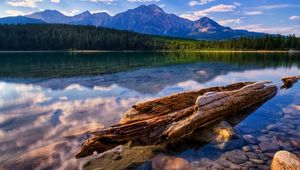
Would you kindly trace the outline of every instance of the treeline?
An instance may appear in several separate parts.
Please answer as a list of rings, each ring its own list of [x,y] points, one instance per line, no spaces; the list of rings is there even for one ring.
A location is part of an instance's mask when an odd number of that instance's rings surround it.
[[[209,41],[201,40],[203,41],[181,40],[182,41],[174,40],[168,40],[159,46],[163,49],[170,49],[174,50],[178,49],[182,49],[205,50],[300,50],[300,38],[298,38],[294,35],[285,36],[279,35],[270,35],[266,34],[265,36],[261,37],[244,37],[237,39],[226,40],[220,41]]]
[[[154,40],[149,36],[144,36],[136,33],[125,31],[119,31],[111,29],[101,28],[97,28],[93,26],[82,26],[47,24],[40,24],[36,25],[0,25],[0,50],[76,50],[123,50],[144,49],[153,48],[147,43],[151,43]]]
[[[194,50],[279,50],[300,49],[300,39],[295,37],[295,35],[287,36],[273,36],[267,35],[263,37],[244,38],[220,41],[202,41],[164,37],[154,36],[141,34],[128,31],[123,31],[106,28],[99,28],[92,26],[80,26],[57,24],[44,24],[32,25],[0,25],[0,50],[187,50],[185,49]]]

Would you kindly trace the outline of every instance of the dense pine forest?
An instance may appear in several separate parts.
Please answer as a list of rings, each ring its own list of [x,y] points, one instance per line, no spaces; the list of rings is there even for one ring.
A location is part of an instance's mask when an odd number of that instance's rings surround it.
[[[92,26],[80,26],[56,24],[39,24],[35,25],[0,25],[0,50],[281,50],[300,49],[300,38],[296,38],[295,35],[286,36],[274,35],[268,35],[261,37],[251,38],[251,37],[219,41],[214,41],[194,40],[154,36],[141,34],[128,31],[122,31],[106,28],[99,28]]]

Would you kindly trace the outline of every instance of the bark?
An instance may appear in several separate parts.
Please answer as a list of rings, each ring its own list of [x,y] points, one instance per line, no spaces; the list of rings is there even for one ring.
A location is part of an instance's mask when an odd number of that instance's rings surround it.
[[[286,77],[281,79],[283,83],[283,86],[282,84],[281,89],[287,89],[292,87],[293,85],[294,84],[298,82],[299,79],[300,81],[300,75],[298,76],[294,76]]]
[[[189,135],[197,129],[206,125],[216,120],[219,120],[225,117],[243,110],[255,105],[270,98],[276,94],[277,90],[276,86],[267,82],[245,82],[243,83],[237,83],[227,86],[206,88],[198,91],[181,93],[153,100],[140,103],[133,106],[130,110],[126,112],[124,118],[122,118],[119,124],[108,128],[93,132],[94,137],[87,140],[82,144],[81,151],[75,156],[78,158],[90,155],[95,151],[99,153],[109,150],[117,146],[130,142],[132,146],[137,146],[156,145],[164,143],[171,143],[179,140]]]

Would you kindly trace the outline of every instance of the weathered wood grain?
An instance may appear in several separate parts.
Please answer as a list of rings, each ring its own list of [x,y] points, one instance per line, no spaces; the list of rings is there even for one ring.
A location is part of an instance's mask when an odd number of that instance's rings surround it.
[[[282,84],[281,89],[287,89],[292,87],[293,85],[294,84],[300,80],[300,75],[298,76],[292,76],[286,77],[281,79],[283,83],[283,86]]]
[[[163,143],[174,142],[189,135],[195,130],[204,125],[217,119],[225,117],[245,109],[261,102],[275,95],[277,91],[276,86],[267,82],[245,82],[241,83],[237,83],[227,86],[206,88],[198,91],[181,93],[157,99],[136,104],[128,111],[118,124],[108,128],[93,132],[94,137],[89,139],[84,142],[79,153],[75,156],[78,158],[90,155],[95,151],[100,153],[108,150],[120,145],[130,142],[132,146],[136,146],[157,145]]]

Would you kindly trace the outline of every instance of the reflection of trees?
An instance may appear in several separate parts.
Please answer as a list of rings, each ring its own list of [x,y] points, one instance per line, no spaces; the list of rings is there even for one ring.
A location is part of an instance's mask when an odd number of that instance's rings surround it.
[[[123,53],[114,52],[116,53],[0,53],[1,62],[0,65],[0,77],[66,77],[90,75],[95,75],[118,72],[143,67],[147,67],[160,66],[185,63],[208,62],[222,62],[236,64],[243,68],[255,66],[258,67],[283,67],[300,66],[300,59],[299,54],[277,53],[219,53],[177,52],[166,52],[162,53],[154,52],[145,52]]]

